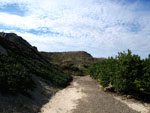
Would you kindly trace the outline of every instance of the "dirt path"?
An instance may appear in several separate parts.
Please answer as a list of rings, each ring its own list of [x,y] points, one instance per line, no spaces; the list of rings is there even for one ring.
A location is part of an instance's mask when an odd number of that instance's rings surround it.
[[[88,76],[84,76],[86,77],[78,77],[74,78],[74,80],[71,85],[64,89],[60,91],[54,96],[52,98],[47,104],[42,107],[41,112],[44,113],[138,113],[138,112],[130,108],[125,104],[114,98],[110,95],[100,90],[100,89],[94,80],[93,80]]]

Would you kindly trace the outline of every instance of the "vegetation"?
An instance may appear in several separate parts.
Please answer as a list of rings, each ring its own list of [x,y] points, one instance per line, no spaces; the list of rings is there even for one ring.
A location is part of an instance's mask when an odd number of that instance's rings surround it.
[[[28,89],[32,89],[34,85],[33,81],[32,80],[31,73],[29,73],[29,70],[28,70],[15,59],[12,57],[7,57],[1,54],[0,55],[0,91],[3,93],[22,93],[27,92]]]
[[[53,64],[61,70],[67,74],[69,74],[79,76],[87,75],[88,74],[87,71],[88,67],[94,62],[99,60],[103,60],[102,59],[94,58],[89,54],[87,52],[81,51],[77,51],[75,52],[48,52],[50,53],[45,52],[41,52],[41,54]]]
[[[71,76],[64,73],[53,67],[52,65],[44,63],[31,59],[27,57],[19,56],[17,55],[7,56],[0,54],[0,92],[3,93],[12,94],[23,93],[27,93],[27,92],[35,87],[35,85],[32,79],[32,75],[36,75],[51,81],[54,84],[60,87],[65,87],[72,79],[72,77]]]
[[[111,57],[100,62],[95,63],[89,67],[88,71],[91,77],[98,80],[100,84],[104,87],[110,86],[111,84],[115,91],[120,92],[137,92],[150,93],[150,56],[147,58],[143,60],[142,61],[138,55],[133,55],[129,49],[127,53],[123,52],[118,53],[118,54],[115,58]]]
[[[53,65],[45,58],[40,54],[36,48],[37,47],[32,47],[28,42],[21,37],[13,33],[2,33],[4,32],[0,33],[0,92],[3,93],[12,94],[16,94],[20,93],[27,94],[29,90],[34,89],[36,86],[33,79],[32,80],[32,76],[39,76],[45,79],[49,80],[55,85],[59,87],[64,87],[69,84],[69,83],[72,79],[72,76],[63,72],[58,68],[57,68]]]
[[[42,78],[50,80],[52,83],[58,86],[65,87],[72,79],[73,78],[69,75],[62,72],[58,69],[56,68],[52,65],[40,62],[27,59],[23,58],[25,59],[22,58],[20,62],[27,68],[29,69],[30,73],[31,73],[38,76],[42,77]]]

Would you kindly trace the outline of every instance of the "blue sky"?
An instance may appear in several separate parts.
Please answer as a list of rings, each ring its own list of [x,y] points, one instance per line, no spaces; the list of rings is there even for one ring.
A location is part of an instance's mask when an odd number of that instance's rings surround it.
[[[150,54],[150,0],[0,0],[0,31],[10,32],[14,32],[21,36],[33,45],[37,46],[40,51],[86,51],[96,57],[103,57],[114,56],[118,53],[116,52],[125,51],[130,48],[133,52],[133,53],[138,54],[143,58]]]

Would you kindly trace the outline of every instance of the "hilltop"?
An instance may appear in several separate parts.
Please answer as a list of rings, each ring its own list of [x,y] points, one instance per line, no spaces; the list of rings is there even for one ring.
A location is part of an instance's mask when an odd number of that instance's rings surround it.
[[[100,61],[104,59],[105,58],[95,58],[91,55],[88,53],[84,51],[72,51],[68,52],[41,52],[42,55],[45,56],[46,59],[48,59],[48,61],[55,65],[59,67],[61,67],[62,70],[67,73],[74,75],[85,75],[87,74],[87,70],[89,66],[93,63],[97,61]]]
[[[45,62],[49,63],[48,62],[41,54],[40,55],[36,47],[31,45],[25,40],[21,37],[14,33],[8,33],[0,32],[0,53],[7,56],[10,56],[14,54],[15,55],[19,55],[21,56],[30,58],[36,60],[40,60],[42,62],[47,63]]]

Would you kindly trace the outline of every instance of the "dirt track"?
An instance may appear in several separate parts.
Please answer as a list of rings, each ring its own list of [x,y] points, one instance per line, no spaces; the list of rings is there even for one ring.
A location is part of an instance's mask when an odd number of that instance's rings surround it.
[[[42,113],[138,113],[138,112],[130,108],[125,104],[116,99],[112,96],[102,91],[99,87],[94,80],[92,80],[89,76],[86,76],[82,77],[78,77],[74,78],[74,80],[71,85],[64,89],[59,91],[55,96],[53,96],[51,100],[45,105],[41,108]]]

